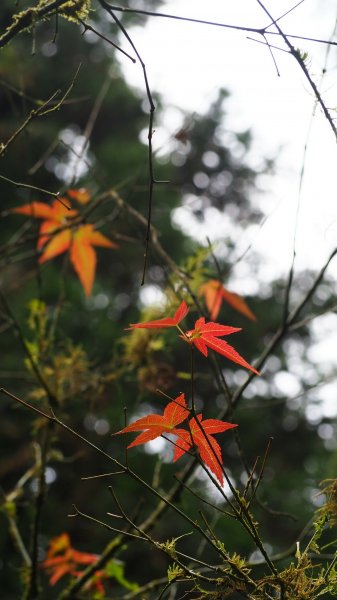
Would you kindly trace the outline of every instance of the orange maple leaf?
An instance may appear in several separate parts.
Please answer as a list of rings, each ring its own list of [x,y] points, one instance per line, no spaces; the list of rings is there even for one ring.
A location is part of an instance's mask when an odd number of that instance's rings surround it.
[[[68,220],[78,215],[77,210],[72,210],[68,200],[60,197],[58,200],[56,200],[50,205],[40,202],[34,202],[11,209],[11,212],[42,219],[53,222],[57,222],[58,226],[59,227],[68,223]]]
[[[144,328],[152,328],[156,329],[173,327],[179,325],[180,322],[185,318],[189,311],[189,307],[187,305],[185,301],[182,301],[179,307],[175,313],[173,317],[167,317],[162,319],[156,320],[140,323],[135,324],[131,324],[129,329]]]
[[[207,419],[202,422],[202,414],[198,414],[196,417],[189,420],[189,431],[182,429],[175,429],[173,433],[179,437],[175,444],[175,448],[173,460],[175,462],[187,451],[193,446],[198,449],[200,458],[204,463],[217,478],[222,486],[224,482],[223,473],[223,461],[220,446],[212,434],[219,433],[238,426],[235,424],[226,422],[215,419]]]
[[[95,276],[97,257],[93,246],[97,246],[109,248],[117,248],[118,246],[102,234],[94,229],[93,225],[89,224],[80,226],[76,229],[71,240],[70,251],[70,259],[81,282],[87,296],[90,296]],[[40,260],[42,263],[42,256]]]
[[[148,442],[160,436],[164,433],[174,433],[175,427],[183,422],[188,417],[189,413],[186,403],[184,394],[180,394],[179,396],[167,404],[162,415],[156,414],[149,414],[137,420],[116,433],[118,434],[136,431],[142,431],[128,447],[129,448]]]
[[[69,250],[70,254],[70,260],[80,280],[86,295],[90,296],[95,276],[97,257],[93,246],[97,246],[109,248],[117,248],[118,246],[94,228],[93,224],[88,224],[75,226],[74,220],[79,217],[78,211],[68,207],[67,200],[62,198],[62,203],[56,200],[50,205],[40,202],[33,202],[11,210],[16,213],[44,220],[40,227],[37,248],[42,252],[39,259],[41,264]],[[76,190],[70,190],[73,194]]]
[[[260,373],[252,366],[231,346],[225,341],[217,338],[240,331],[242,328],[227,326],[212,322],[205,323],[205,317],[200,317],[195,323],[194,329],[188,331],[181,337],[196,347],[204,356],[208,357],[208,347],[226,357],[230,360],[237,363],[258,375]]]
[[[86,204],[91,200],[91,196],[90,192],[87,188],[81,187],[83,188],[75,189],[68,189],[67,191],[67,195],[71,198],[78,202],[80,204]]]
[[[46,559],[40,563],[40,567],[46,570],[50,578],[49,580],[51,585],[55,585],[57,581],[67,574],[75,577],[80,575],[82,571],[78,571],[79,565],[88,565],[96,562],[99,557],[98,555],[90,553],[85,553],[77,550],[72,547],[69,535],[64,533],[53,539],[48,550]]]
[[[226,289],[219,280],[211,279],[199,287],[199,293],[205,297],[205,302],[210,315],[211,320],[214,321],[217,317],[220,311],[221,305],[223,301],[227,302],[233,308],[251,320],[256,322],[256,317],[245,301],[241,296]]]

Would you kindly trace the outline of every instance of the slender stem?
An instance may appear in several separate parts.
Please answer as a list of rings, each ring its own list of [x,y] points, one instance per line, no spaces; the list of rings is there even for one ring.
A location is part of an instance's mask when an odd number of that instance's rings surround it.
[[[100,32],[78,17],[76,17],[78,22],[84,27],[84,32],[89,31],[93,32],[98,37],[102,39],[119,51],[125,56],[131,60],[135,64],[136,60],[124,50],[109,38],[104,35]]]
[[[38,585],[38,538],[40,531],[40,527],[42,515],[42,510],[45,498],[46,488],[46,483],[45,476],[47,456],[50,445],[53,423],[50,421],[44,433],[44,438],[40,452],[41,457],[40,460],[38,482],[38,487],[34,509],[35,511],[31,539],[31,564],[28,587],[26,595],[24,596],[25,600],[33,600],[37,597],[39,588]]]
[[[299,52],[288,39],[287,35],[284,33],[278,24],[273,18],[270,13],[261,0],[256,0],[259,5],[265,13],[271,20],[280,35],[289,49],[290,52],[300,67],[313,91],[316,98],[318,102],[321,107],[323,112],[333,131],[335,138],[337,138],[337,130],[333,119],[328,109],[323,101],[320,93],[306,66],[304,61],[301,57]]]
[[[195,377],[194,368],[194,351],[193,344],[190,344],[190,350],[191,370],[191,411],[193,416],[196,416],[195,403],[195,388],[194,381]]]
[[[45,194],[49,195],[58,199],[59,195],[59,192],[54,192],[33,185],[15,181],[1,174],[0,175],[0,179],[1,179],[9,183],[10,183],[19,188],[24,188],[38,191]]]
[[[149,83],[146,66],[132,39],[119,19],[114,13],[110,4],[104,0],[99,0],[101,5],[111,16],[119,28],[130,44],[136,55],[141,65],[145,86],[146,93],[149,104],[148,146],[148,173],[149,177],[148,192],[148,208],[144,255],[143,272],[141,282],[144,286],[148,260],[149,247],[151,236],[151,228],[152,212],[154,185],[157,183],[154,176],[153,151],[152,143],[153,135],[153,128],[154,114],[156,107],[154,103]]]
[[[203,25],[235,30],[240,31],[254,33],[262,35],[266,34],[280,36],[279,31],[268,31],[269,27],[278,21],[291,11],[288,11],[267,25],[266,27],[260,28],[249,27],[241,25],[235,25],[222,22],[199,19],[172,14],[136,9],[122,7],[110,4],[111,9],[117,12],[138,14],[152,17],[165,18],[171,20],[175,20],[199,25]],[[337,46],[337,41],[329,40],[285,33],[287,37],[326,45]],[[289,10],[292,10],[296,7],[293,7]],[[299,6],[300,2],[295,6]]]

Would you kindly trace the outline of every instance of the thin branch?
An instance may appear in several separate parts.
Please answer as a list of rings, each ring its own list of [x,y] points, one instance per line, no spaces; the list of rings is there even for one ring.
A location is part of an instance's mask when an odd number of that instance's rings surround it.
[[[40,527],[42,515],[42,510],[45,498],[46,490],[46,483],[45,476],[47,456],[49,450],[53,423],[49,422],[46,430],[45,431],[45,438],[39,451],[40,455],[40,459],[38,481],[38,488],[35,500],[33,524],[31,535],[31,546],[30,550],[31,560],[31,565],[29,574],[29,578],[25,600],[33,600],[37,597],[39,589],[38,586],[38,562],[39,558],[38,551],[38,537],[40,533]]]
[[[154,113],[156,108],[153,99],[150,88],[145,64],[134,43],[122,23],[114,13],[110,5],[104,0],[99,0],[102,7],[109,13],[128,41],[133,49],[140,63],[142,68],[147,98],[150,106],[149,115],[148,138],[148,159],[149,181],[147,226],[145,240],[144,261],[141,285],[144,285],[147,266],[149,249],[153,199],[154,183],[160,183],[156,181],[154,177],[153,152],[152,146]]]
[[[236,518],[236,515],[227,511],[223,509],[217,505],[207,500],[194,490],[186,483],[184,482],[176,476],[175,475],[175,479],[188,491],[199,500],[207,505],[211,507],[212,511],[214,511],[215,510],[232,518]]]
[[[273,62],[276,72],[277,76],[280,77],[280,74],[276,60],[273,53],[272,47],[269,43],[267,38],[265,34],[264,33],[263,37],[267,46]]]
[[[136,63],[136,59],[135,59],[119,46],[100,32],[78,17],[77,16],[77,20],[84,28],[84,33],[85,35],[86,31],[90,31],[94,33],[98,37],[102,39],[119,51],[128,58],[134,63]]]
[[[71,82],[64,94],[58,102],[54,103],[53,104],[53,100],[61,93],[61,89],[56,91],[45,101],[37,108],[31,110],[31,111],[24,121],[16,130],[10,137],[6,142],[0,143],[0,156],[2,156],[7,150],[10,144],[14,142],[18,135],[27,128],[30,122],[37,118],[50,114],[50,113],[58,110],[62,105],[71,91],[74,85],[80,69],[82,65],[79,65]]]
[[[154,527],[159,515],[163,515],[163,504],[166,508],[170,507],[178,515],[191,525],[199,534],[203,536],[214,549],[219,552],[229,561],[229,558],[224,551],[220,551],[218,547],[209,537],[197,522],[196,522],[186,514],[174,503],[176,501],[175,494],[182,486],[178,485],[178,490],[174,485],[170,493],[164,496],[150,485],[132,470],[126,467],[99,447],[94,444],[75,430],[68,426],[56,416],[52,409],[50,409],[50,414],[45,413],[1,387],[0,392],[4,394],[50,421],[55,423],[83,442],[98,453],[105,457],[119,467],[127,471],[128,475],[130,476],[154,495],[161,501],[148,517],[139,527],[143,533]],[[246,574],[241,572],[234,564],[233,569],[237,571],[238,575],[242,576],[247,584],[254,587],[256,586],[255,582]],[[192,466],[188,465],[185,474],[186,478],[190,474]],[[106,527],[118,533],[123,534],[124,532],[108,526]],[[105,528],[106,524],[102,523]],[[90,518],[98,522],[98,520]]]
[[[198,19],[171,14],[130,8],[126,8],[110,4],[111,9],[117,12],[145,15],[151,17],[157,17],[203,25],[235,30],[240,31],[254,33],[262,35],[266,33],[269,35],[274,35],[278,36],[281,34],[277,31],[267,31],[271,24],[269,24],[263,28],[257,28],[239,25],[230,24],[221,22]],[[300,39],[300,40],[329,45],[337,46],[337,42],[323,39],[284,33],[289,38]],[[274,21],[276,22],[284,17],[286,13]]]
[[[59,109],[66,100],[72,89],[81,67],[81,63],[76,70],[75,74],[70,84],[59,101],[51,106],[50,105],[54,97],[60,93],[60,89],[56,92],[46,101],[39,108],[32,110],[21,126],[19,127],[5,143],[0,143],[0,155],[4,154],[8,147],[16,138],[29,124],[34,119],[46,115]],[[45,193],[54,197],[65,207],[69,208],[59,196],[59,192],[54,193],[32,185],[16,182],[4,176],[0,175],[0,178],[13,184],[20,187],[36,190],[40,192]]]
[[[5,176],[0,174],[0,179],[1,179],[17,187],[18,188],[24,188],[32,190],[38,191],[44,194],[49,195],[59,200],[59,196],[60,192],[55,192],[57,193],[33,185],[15,181]]]
[[[151,538],[148,534],[135,524],[129,518],[123,510],[123,516],[125,520],[137,533],[133,533],[130,531],[126,532],[119,530],[100,520],[79,510],[76,506],[73,506],[75,513],[74,515],[68,515],[72,517],[80,516],[101,526],[108,530],[122,534],[134,539],[144,541],[152,545],[157,549],[163,552],[167,556],[172,559],[171,552],[166,548],[165,544],[157,542]],[[209,583],[214,581],[214,580],[204,576],[198,572],[195,571],[191,572],[177,557],[180,553],[176,551],[175,561],[186,573],[192,577],[195,577]],[[207,564],[195,559],[195,562],[200,562],[204,566]],[[61,594],[60,600],[68,597]],[[207,565],[207,569],[211,566]],[[122,510],[119,503],[120,510]]]
[[[270,451],[271,446],[273,439],[271,436],[268,441],[267,447],[262,461],[261,469],[256,482],[254,486],[252,486],[253,490],[252,496],[251,497],[249,501],[248,507],[249,507],[253,500],[260,484],[261,483],[265,468],[267,459]]]
[[[15,546],[23,561],[23,563],[27,569],[31,569],[32,563],[31,558],[25,545],[20,532],[17,525],[15,517],[7,510],[6,515],[9,525],[9,533]]]
[[[316,277],[313,283],[306,294],[303,298],[290,314],[285,322],[280,327],[255,363],[255,368],[260,371],[267,359],[275,348],[291,327],[295,324],[298,317],[302,310],[314,294],[317,288],[321,282],[330,263],[337,254],[337,248],[335,248],[328,258],[326,262]],[[247,377],[246,381],[239,387],[233,395],[232,401],[234,406],[236,406],[244,391],[255,376],[252,372]],[[226,415],[226,411],[221,411],[221,418],[225,418]]]
[[[300,174],[298,188],[298,192],[293,239],[293,257],[288,279],[284,309],[284,321],[286,321],[288,315],[290,295],[293,278],[296,253],[297,234],[299,225],[299,219],[302,195],[303,184],[305,173],[307,154],[308,147],[317,104],[317,99],[314,104],[314,108],[310,120],[304,146],[301,169]],[[324,65],[318,87],[318,89],[321,87],[326,71],[330,49],[329,45],[326,50]],[[335,22],[331,38],[336,32],[337,22]]]
[[[266,28],[267,29],[275,24],[281,20],[292,12],[306,0],[300,0],[288,10],[285,12],[279,17],[272,21]]]
[[[96,98],[83,133],[83,142],[78,152],[77,160],[73,167],[73,176],[71,181],[70,186],[71,187],[77,178],[77,172],[79,163],[83,160],[83,157],[88,147],[90,138],[101,109],[105,98],[111,86],[112,82],[111,78],[108,76],[105,80]]]
[[[309,84],[312,89],[317,100],[322,109],[322,110],[334,133],[335,138],[337,139],[337,130],[333,120],[325,104],[322,99],[321,95],[315,83],[309,73],[304,61],[301,57],[299,52],[292,44],[288,39],[287,35],[282,31],[277,22],[275,22],[272,16],[261,0],[256,0],[259,5],[265,13],[271,20],[276,28],[279,34],[282,38],[289,49],[290,52],[296,61],[299,65],[305,76]]]
[[[250,27],[239,25],[229,24],[221,22],[199,19],[160,12],[156,12],[129,8],[125,8],[118,6],[109,4],[111,9],[117,12],[121,12],[127,14],[138,14],[147,16],[163,18],[185,22],[223,28],[254,33],[259,33],[263,34],[265,32],[265,28],[258,28]]]
[[[59,136],[57,135],[53,141],[40,157],[34,164],[33,166],[29,168],[27,172],[28,172],[29,175],[34,175],[44,164],[49,157],[56,149],[60,142]]]
[[[269,49],[274,49],[287,54],[290,54],[289,50],[286,49],[279,46],[273,45],[275,44],[270,44],[265,37],[264,35],[262,39],[257,39],[247,35],[247,39],[256,43],[260,44],[264,46],[268,46]],[[269,36],[271,32],[268,32]]]

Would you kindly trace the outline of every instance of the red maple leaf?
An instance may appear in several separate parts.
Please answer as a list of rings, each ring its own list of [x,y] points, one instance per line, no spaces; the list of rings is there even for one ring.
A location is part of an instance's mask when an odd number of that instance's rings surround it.
[[[78,211],[67,207],[68,200],[62,198],[62,203],[56,199],[51,205],[40,202],[33,202],[11,210],[16,213],[44,220],[40,227],[37,248],[42,252],[39,260],[41,264],[69,250],[70,254],[70,260],[80,280],[86,295],[90,296],[95,276],[97,258],[94,246],[110,248],[116,248],[117,245],[95,229],[93,225],[89,224],[75,226],[74,221],[79,215]],[[76,190],[70,190],[73,194]]]
[[[200,317],[195,323],[195,328],[186,332],[182,337],[194,345],[195,345],[198,350],[207,357],[209,348],[228,358],[230,360],[237,363],[258,375],[258,371],[252,366],[231,346],[225,341],[217,338],[240,331],[242,329],[211,322],[206,323],[204,317]]]
[[[50,544],[46,559],[40,563],[41,567],[46,570],[50,578],[49,580],[51,585],[55,585],[60,578],[67,574],[75,577],[81,575],[81,571],[78,570],[79,565],[88,565],[96,562],[99,557],[98,555],[90,553],[85,553],[77,550],[72,547],[69,535],[64,533],[53,539]]]
[[[212,434],[223,432],[229,429],[237,427],[236,424],[226,422],[215,419],[207,419],[202,422],[202,414],[198,414],[195,418],[190,419],[189,424],[189,431],[182,429],[175,429],[173,433],[179,437],[175,444],[175,448],[173,462],[177,460],[187,451],[193,446],[197,448],[199,453],[200,458],[203,462],[217,478],[221,485],[223,485],[223,474],[222,467],[223,461],[220,446]]]
[[[211,320],[214,321],[217,317],[220,311],[221,305],[223,301],[227,302],[229,305],[252,321],[256,321],[256,317],[245,301],[241,296],[226,289],[219,280],[211,279],[200,286],[199,293],[205,297],[205,302],[210,315]]]
[[[151,328],[155,329],[166,328],[176,326],[185,318],[189,311],[189,309],[185,301],[182,301],[179,307],[175,313],[173,317],[167,317],[162,319],[156,320],[140,323],[135,324],[131,324],[129,329],[142,328]]]
[[[189,411],[187,408],[184,394],[180,394],[179,396],[167,404],[162,415],[156,414],[150,414],[137,420],[116,433],[118,434],[136,431],[142,431],[128,447],[129,448],[148,442],[160,436],[164,433],[174,433],[175,427],[183,422],[189,416]]]

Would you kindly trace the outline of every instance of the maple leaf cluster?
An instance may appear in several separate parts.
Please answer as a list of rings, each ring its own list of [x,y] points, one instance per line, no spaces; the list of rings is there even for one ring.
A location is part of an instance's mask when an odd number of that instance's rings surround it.
[[[191,413],[187,406],[184,394],[181,394],[167,404],[162,415],[158,414],[149,414],[139,419],[117,432],[119,434],[140,431],[142,432],[129,444],[128,449],[148,442],[166,434],[175,437],[173,461],[177,461],[181,456],[192,449],[197,451],[200,459],[216,477],[220,484],[223,485],[223,462],[220,445],[213,435],[238,426],[234,424],[215,419],[209,419],[203,420],[203,415]],[[204,317],[198,318],[195,322],[194,328],[183,332],[180,323],[187,316],[189,309],[185,301],[183,300],[173,316],[146,322],[131,324],[129,329],[163,329],[176,327],[180,333],[180,337],[207,357],[209,349],[213,350],[258,375],[258,371],[251,365],[230,345],[224,340],[219,338],[238,332],[242,329],[217,323],[213,321],[207,322]],[[189,427],[184,429],[177,426],[186,421]]]
[[[72,208],[67,198],[59,198],[50,205],[42,202],[33,202],[12,209],[12,212],[43,220],[39,229],[37,248],[40,253],[39,262],[41,264],[69,250],[70,260],[87,296],[90,296],[95,277],[97,258],[94,246],[116,249],[118,246],[104,235],[95,229],[93,224],[82,224],[78,210]],[[90,194],[84,187],[77,190],[68,190],[67,193],[70,198],[74,199],[80,204],[86,204],[90,199]]]
[[[223,462],[220,445],[212,435],[237,427],[236,424],[230,423],[215,419],[204,419],[201,413],[188,419],[188,429],[176,428],[190,417],[190,411],[187,406],[184,393],[182,393],[166,405],[162,415],[158,414],[149,414],[137,420],[116,433],[121,434],[138,431],[142,432],[127,446],[129,448],[149,442],[164,434],[169,434],[176,437],[173,459],[173,463],[192,448],[198,451],[200,459],[216,477],[222,486],[224,482],[223,473]]]
[[[40,253],[39,261],[41,264],[69,250],[70,260],[81,282],[87,297],[91,292],[94,280],[97,260],[94,246],[117,248],[116,244],[95,229],[93,225],[84,223],[79,212],[70,205],[68,198],[59,198],[50,205],[42,202],[35,202],[14,208],[13,212],[42,220],[39,231],[37,248]],[[140,432],[127,448],[144,444],[164,435],[174,438],[173,462],[191,450],[197,451],[200,460],[215,476],[223,486],[223,463],[221,448],[214,435],[236,427],[238,425],[214,419],[203,420],[203,414],[196,414],[187,407],[184,394],[181,394],[167,404],[162,414],[147,414],[116,433]],[[152,321],[131,324],[129,329],[164,329],[176,327],[182,339],[206,357],[210,349],[258,375],[258,371],[243,358],[223,337],[239,332],[241,328],[220,324],[215,321],[219,313],[223,300],[251,320],[257,320],[246,303],[239,295],[228,291],[219,280],[211,279],[199,288],[199,293],[204,296],[211,319],[208,323],[204,316],[197,319],[192,329],[185,331],[181,328],[181,323],[190,311],[184,300],[173,315]],[[50,582],[53,586],[63,575],[67,574],[79,576],[78,566],[92,564],[97,559],[96,555],[79,552],[72,547],[68,535],[64,534],[54,540],[42,565],[50,574]],[[90,200],[90,194],[86,188],[78,190],[67,190],[67,197],[81,204],[87,204]],[[100,573],[95,573],[96,584],[102,586]],[[187,428],[179,427],[183,423],[187,424]]]
[[[48,572],[50,585],[54,585],[64,576],[68,574],[74,577],[78,577],[82,574],[81,567],[85,567],[96,562],[99,557],[98,555],[79,551],[72,547],[70,538],[67,533],[63,533],[52,540],[47,553],[46,559],[40,563],[40,567]],[[97,570],[89,583],[89,587],[92,587],[102,594],[105,594],[103,580],[106,576],[105,572]]]
[[[198,349],[203,355],[207,357],[209,348],[226,357],[230,360],[250,370],[258,375],[258,371],[251,365],[231,346],[225,341],[218,338],[241,331],[241,328],[232,327],[219,324],[211,321],[207,323],[204,317],[199,318],[195,323],[194,329],[184,332],[180,329],[180,322],[187,316],[189,309],[185,301],[182,301],[179,307],[173,317],[167,317],[162,319],[134,324],[130,324],[129,329],[145,328],[154,329],[177,327],[181,334],[182,339]]]

